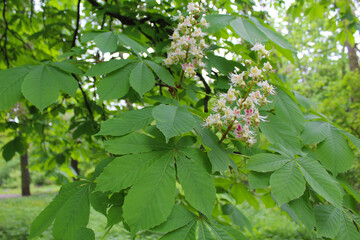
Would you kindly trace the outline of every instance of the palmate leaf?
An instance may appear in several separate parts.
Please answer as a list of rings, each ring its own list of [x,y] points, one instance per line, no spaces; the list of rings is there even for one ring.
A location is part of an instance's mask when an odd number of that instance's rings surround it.
[[[239,210],[234,206],[230,204],[227,204],[222,207],[222,209],[223,213],[227,215],[232,222],[234,224],[235,224],[241,229],[247,228],[251,233],[252,231],[252,226],[248,218]]]
[[[288,202],[301,196],[304,192],[306,187],[305,185],[305,181],[295,161],[291,161],[286,164],[282,167],[273,173],[270,178],[270,185],[273,194],[278,203],[279,206],[283,205],[283,204]]]
[[[145,127],[151,123],[153,119],[152,112],[153,108],[149,107],[144,109],[122,112],[112,119],[107,120],[102,123],[100,131],[97,135],[121,136]]]
[[[332,172],[336,176],[339,172],[343,172],[347,171],[351,167],[354,160],[354,155],[342,133],[334,127],[328,124],[328,134],[325,140],[319,144],[316,151],[316,155],[324,167]]]
[[[72,73],[80,75],[84,73],[78,68],[74,65],[72,63],[63,61],[64,62],[53,62],[48,65],[50,65],[55,67],[67,73]]]
[[[230,22],[231,27],[233,28],[236,34],[237,34],[246,41],[249,42],[255,46],[256,42],[261,41],[262,43],[267,42],[267,38],[266,35],[255,26],[247,20],[239,17],[234,20]]]
[[[306,200],[304,196],[290,202],[289,205],[291,209],[295,214],[300,221],[305,225],[307,229],[311,231],[314,229],[315,223],[315,217],[313,209],[311,205],[307,199]]]
[[[58,194],[52,201],[35,219],[32,223],[30,229],[30,238],[33,238],[38,236],[48,228],[54,220],[58,212],[69,198],[75,194],[81,187],[81,185],[85,183],[81,181],[77,181],[62,186]]]
[[[340,209],[330,205],[319,205],[314,208],[316,223],[316,227],[317,233],[321,236],[332,238],[336,236],[338,232],[340,227],[341,218],[342,213]]]
[[[155,107],[152,112],[153,116],[156,121],[156,125],[159,130],[164,134],[166,138],[166,143],[171,138],[190,131],[196,126],[196,122],[194,118],[191,113],[187,111],[186,107],[181,107],[170,105],[166,105],[162,104]]]
[[[246,167],[246,168],[254,171],[263,172],[268,172],[276,170],[280,168],[285,164],[291,160],[289,157],[284,156],[276,154],[266,153],[262,153],[254,155],[248,160]]]
[[[342,208],[343,193],[339,185],[335,181],[320,164],[319,162],[309,157],[302,157],[295,160],[299,167],[302,173],[306,180],[309,184],[318,194],[322,196],[328,201],[335,206],[339,208]]]
[[[131,70],[135,67],[136,63],[130,63],[119,69],[110,73],[100,81],[97,87],[98,93],[101,101],[102,100],[107,100],[121,98],[127,94],[129,90],[130,86],[129,81],[129,77]]]
[[[196,220],[192,220],[191,222],[177,230],[170,232],[161,237],[160,240],[192,240],[197,238],[195,238],[197,222]]]
[[[133,89],[141,96],[145,93],[152,89],[155,85],[155,79],[153,74],[151,71],[144,62],[139,62],[134,68],[131,72],[129,77],[130,79],[130,84]]]
[[[230,23],[234,18],[234,16],[222,14],[213,14],[209,15],[206,15],[205,18],[208,23],[209,21],[210,27],[205,30],[210,33],[214,33],[228,26]]]
[[[17,102],[20,100],[21,96],[21,85],[23,81],[25,76],[30,72],[32,68],[29,66],[20,66],[22,67],[18,67],[0,71],[0,110],[5,110],[11,107]]]
[[[131,59],[111,59],[111,60],[103,62],[98,63],[92,66],[85,74],[85,75],[90,76],[98,76],[107,74],[119,69],[130,63],[135,62],[135,60]]]
[[[223,171],[227,170],[231,160],[227,154],[226,154],[225,150],[222,145],[219,144],[219,140],[215,134],[210,130],[198,124],[195,128],[196,131],[201,140],[202,144],[206,147],[211,149],[208,152],[209,158],[211,162],[212,168],[212,172],[221,171]]]
[[[117,47],[117,39],[114,33],[112,32],[99,32],[93,39],[99,49],[104,53],[109,52],[111,53],[115,51]]]
[[[184,207],[182,205],[176,204],[173,208],[170,215],[165,222],[156,227],[151,229],[151,231],[157,232],[161,232],[165,233],[173,231],[180,228],[184,226],[193,220],[194,220],[198,219],[196,215],[192,213]]]
[[[177,170],[177,175],[180,182],[182,186],[185,196],[186,200],[196,209],[208,216],[210,216],[215,203],[216,195],[215,189],[211,175],[207,173],[205,169],[193,160],[187,157],[182,153],[181,153],[176,156]]]
[[[149,229],[165,221],[169,216],[174,205],[175,195],[176,190],[175,183],[174,152],[171,151],[157,158],[155,162],[143,173],[141,177],[137,179],[125,198],[123,209],[124,213],[123,214],[125,222],[130,226],[132,233],[136,233],[140,230]]]
[[[199,220],[198,223],[198,239],[201,240],[216,240],[216,239],[211,233],[211,232],[207,226],[207,223],[205,221],[201,220]]]
[[[25,77],[21,87],[22,92],[25,98],[41,110],[55,102],[59,95],[59,90],[62,90],[67,93],[74,96],[78,85],[75,79],[67,73],[64,72],[55,67],[48,65],[41,65],[32,69]]]
[[[329,136],[330,132],[329,131],[329,123],[324,122],[320,121],[307,121],[305,125],[303,132],[301,134],[301,138],[303,142],[304,145],[309,144],[316,144],[322,141]]]
[[[64,240],[75,240],[75,234],[78,228],[84,227],[88,224],[90,211],[89,196],[89,185],[85,184],[80,187],[73,195],[68,198],[57,214],[54,222],[53,229],[53,234],[55,239]]]
[[[131,186],[139,177],[141,177],[145,170],[152,164],[160,157],[166,153],[166,151],[152,151],[154,152],[145,153],[134,155],[129,155],[123,156],[116,158],[110,163],[105,167],[102,173],[98,178],[96,190],[105,192],[108,191],[117,192]]]
[[[347,210],[343,210],[341,213],[340,220],[340,224],[339,231],[335,238],[335,240],[341,240],[356,239],[360,239],[360,234],[352,219],[348,216],[351,216],[351,213]]]
[[[302,112],[295,101],[283,91],[279,88],[277,89],[277,93],[275,96],[276,99],[275,104],[275,110],[277,115],[285,121],[291,123],[291,128],[292,128],[298,133],[299,133],[304,129],[305,121],[304,117],[302,113]]]
[[[151,61],[147,60],[145,62],[151,67],[160,79],[160,80],[169,85],[175,87],[174,79],[173,77],[167,69]]]

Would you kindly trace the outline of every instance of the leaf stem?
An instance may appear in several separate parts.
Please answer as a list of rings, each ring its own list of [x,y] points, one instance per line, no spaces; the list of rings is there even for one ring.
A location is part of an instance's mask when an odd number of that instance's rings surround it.
[[[101,240],[104,240],[107,235],[110,231],[114,225],[111,225],[106,231],[102,237]]]

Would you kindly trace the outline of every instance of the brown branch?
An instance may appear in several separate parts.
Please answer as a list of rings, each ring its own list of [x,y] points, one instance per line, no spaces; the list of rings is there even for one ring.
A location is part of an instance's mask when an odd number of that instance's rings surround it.
[[[4,57],[6,62],[7,68],[10,68],[10,66],[7,50],[7,39],[8,23],[6,17],[6,0],[4,0],[3,15],[4,22],[5,24],[5,28],[4,33],[2,37],[3,39],[4,37],[4,43],[3,47]]]
[[[207,113],[208,111],[208,103],[210,98],[209,95],[211,93],[211,89],[208,84],[203,77],[198,71],[196,74],[200,79],[201,81],[204,85],[206,94],[204,100],[204,112]]]
[[[71,49],[72,48],[76,46],[76,41],[78,34],[79,29],[80,15],[80,6],[81,0],[78,0],[77,7],[77,13],[76,26],[74,32],[72,41],[71,45]],[[71,56],[70,58],[71,60],[73,56]]]
[[[77,82],[80,89],[82,93],[84,99],[85,105],[89,113],[91,120],[94,121],[94,118],[93,113],[91,108],[86,94],[84,90],[81,85],[80,81],[76,75],[74,74],[72,74],[72,75]]]

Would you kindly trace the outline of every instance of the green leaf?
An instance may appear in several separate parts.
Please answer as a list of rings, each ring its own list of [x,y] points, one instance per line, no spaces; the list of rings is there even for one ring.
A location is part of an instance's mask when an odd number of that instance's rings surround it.
[[[350,212],[346,210],[343,210],[341,213],[340,221],[340,225],[338,234],[336,235],[335,240],[339,240],[360,239],[360,234],[352,219],[349,218]]]
[[[54,220],[58,212],[62,207],[66,201],[78,191],[81,185],[85,183],[81,181],[77,181],[62,186],[58,194],[52,201],[35,219],[32,223],[30,229],[30,238],[33,238],[38,236],[46,230],[51,224]]]
[[[102,79],[99,83],[97,87],[97,91],[101,100],[107,100],[121,98],[127,94],[129,90],[130,86],[129,81],[129,76],[131,71],[134,67],[136,63],[131,63],[133,64],[128,64],[124,67],[123,67],[118,70],[112,72]]]
[[[360,195],[357,190],[354,189],[347,180],[344,176],[339,175],[337,178],[338,181],[341,185],[356,201],[360,203]]]
[[[152,89],[155,85],[155,80],[154,76],[151,71],[146,65],[144,62],[139,62],[130,73],[130,84],[133,89],[137,92],[138,92],[140,96]]]
[[[95,210],[101,213],[106,217],[107,213],[106,210],[107,210],[108,202],[108,193],[104,193],[97,191],[93,192],[91,192],[89,196],[90,203],[94,210]]]
[[[192,160],[180,153],[176,156],[177,170],[177,175],[179,180],[181,184],[185,195],[185,199],[196,209],[208,216],[210,216],[215,203],[216,193],[213,181],[211,175],[206,172],[205,169]]]
[[[335,181],[320,164],[320,163],[313,159],[308,157],[303,157],[301,158],[297,158],[296,161],[302,172],[306,180],[313,189],[320,195],[336,207],[341,208],[342,204],[343,197],[343,193],[342,191]]]
[[[349,146],[346,140],[339,130],[329,125],[328,129],[329,133],[325,140],[319,144],[316,151],[316,155],[324,167],[332,172],[336,176],[340,172],[344,172],[351,168],[354,160],[354,156],[352,151]]]
[[[151,231],[158,232],[162,232],[164,233],[176,230],[177,229],[184,226],[190,222],[190,221],[195,220],[197,219],[196,215],[192,213],[184,207],[182,205],[176,204],[174,206],[170,215],[165,222],[156,227],[151,229]]]
[[[174,204],[176,190],[175,183],[174,152],[170,152],[158,158],[144,173],[141,178],[138,178],[126,196],[123,208],[124,214],[123,214],[125,221],[130,227],[134,234],[140,230],[148,229],[160,224],[166,220],[170,214]]]
[[[212,150],[208,151],[209,156],[212,166],[212,172],[219,171],[223,171],[227,170],[230,163],[230,159],[222,145],[219,144],[219,140],[215,134],[210,130],[198,124],[195,128],[196,131],[201,140],[202,144],[211,149]]]
[[[261,131],[265,136],[270,143],[275,144],[280,144],[286,148],[289,151],[293,153],[293,155],[300,154],[301,152],[301,145],[299,140],[297,136],[289,125],[289,122],[284,121],[279,117],[275,115],[269,114],[266,122],[260,122],[259,126],[260,126]]]
[[[255,26],[247,20],[239,17],[234,20],[230,22],[231,27],[233,28],[236,34],[237,34],[246,41],[249,42],[254,45],[259,41],[263,42],[267,42],[267,38],[266,35]]]
[[[198,223],[198,239],[201,240],[216,240],[212,235],[210,231],[207,226],[207,223],[203,220],[199,220]]]
[[[248,176],[249,185],[251,189],[261,188],[265,188],[269,186],[270,182],[270,177],[271,173],[269,173],[255,172],[251,171]]]
[[[332,238],[336,236],[338,232],[340,227],[341,217],[342,213],[341,210],[331,205],[319,205],[314,208],[317,234],[321,236]]]
[[[341,129],[339,129],[345,136],[349,138],[349,139],[358,149],[359,151],[360,149],[360,139],[349,133],[348,132]]]
[[[230,23],[234,18],[234,16],[222,14],[213,14],[209,15],[206,15],[205,17],[206,21],[211,25],[205,30],[210,33],[214,33],[228,26]]]
[[[110,53],[114,52],[117,48],[117,39],[114,33],[112,32],[100,32],[102,33],[98,33],[93,39],[97,46],[103,53],[110,52]]]
[[[105,150],[111,153],[118,154],[126,154],[133,153],[148,152],[156,150],[167,149],[172,149],[168,147],[170,146],[165,145],[161,139],[153,138],[147,135],[136,132],[134,132],[125,136],[113,138],[105,142]]]
[[[249,192],[246,186],[239,182],[232,186],[231,191],[232,195],[233,195],[235,200],[237,204],[241,204],[242,202],[246,200],[248,203],[256,209],[260,208],[259,207],[259,204],[257,200],[253,194]]]
[[[167,234],[160,238],[160,240],[193,240],[197,238],[195,238],[197,222],[198,221],[194,220],[189,223],[181,228]]]
[[[291,209],[295,214],[300,221],[305,225],[307,229],[311,231],[314,229],[315,223],[315,217],[313,209],[309,202],[303,197],[294,200],[289,203],[289,206]]]
[[[102,173],[98,178],[96,190],[104,192],[108,191],[117,192],[129,187],[134,183],[155,160],[165,154],[167,152],[161,151],[157,151],[153,152],[134,155],[129,155],[123,156],[116,158],[110,163],[105,167]]]
[[[50,65],[55,67],[62,71],[66,72],[67,73],[71,73],[81,75],[84,73],[78,68],[74,65],[68,62],[62,61],[64,62],[54,62],[50,63]]]
[[[86,184],[82,186],[81,185],[73,195],[69,197],[58,212],[55,219],[53,227],[53,234],[55,239],[64,240],[77,240],[74,238],[76,230],[80,227],[84,227],[88,224],[90,211],[89,198],[89,188],[88,184]]]
[[[5,160],[6,161],[10,161],[14,156],[17,151],[20,155],[23,155],[28,147],[24,139],[18,136],[19,137],[16,137],[12,140],[7,143],[2,147],[3,153],[3,157]]]
[[[244,230],[244,228],[247,228],[251,233],[252,231],[252,226],[248,218],[240,211],[234,206],[230,204],[227,204],[222,207],[222,209],[223,213],[229,217],[233,224],[236,224],[240,229]]]
[[[47,68],[44,64],[35,68],[28,73],[25,77],[21,87],[22,92],[25,98],[35,105],[38,109],[42,110],[51,104],[56,101],[59,95],[59,88],[58,81],[50,76],[49,71],[48,73]]]
[[[152,112],[153,116],[156,121],[156,125],[159,130],[164,134],[166,138],[166,143],[171,138],[190,131],[196,126],[196,122],[191,113],[188,112],[185,106],[179,107],[171,105],[166,105],[162,104],[155,107]]]
[[[246,167],[246,168],[254,171],[263,172],[268,172],[276,170],[280,168],[285,164],[291,160],[289,157],[284,156],[276,154],[266,153],[261,153],[251,156],[248,160]]]
[[[170,73],[166,68],[159,65],[151,61],[147,60],[145,62],[151,67],[160,79],[163,82],[173,87],[175,87],[174,79],[172,75]]]
[[[44,70],[48,71],[48,76],[53,79],[57,81],[59,88],[66,93],[70,94],[71,96],[75,97],[76,89],[77,91],[78,84],[74,77],[63,71],[57,68],[49,65],[44,67],[47,68]]]
[[[216,68],[222,74],[227,75],[230,73],[228,72],[233,72],[235,67],[242,69],[244,67],[239,63],[231,60],[227,60],[226,58],[219,56],[217,56],[211,53],[207,53],[206,55],[210,66]]]
[[[301,134],[301,138],[302,140],[304,145],[309,144],[316,144],[322,141],[330,134],[329,131],[329,123],[324,122],[320,121],[310,121],[306,122],[305,127],[302,133]]]
[[[81,227],[77,229],[74,234],[74,238],[73,238],[74,240],[78,239],[87,240],[95,240],[95,233],[90,229],[85,227]]]
[[[21,85],[23,81],[25,76],[33,69],[27,66],[20,66],[22,67],[18,67],[10,69],[0,71],[0,110],[5,110],[11,107],[17,102],[20,100],[21,96]]]
[[[292,50],[290,51],[295,51],[289,42],[278,33],[274,31],[269,28],[265,27],[259,20],[253,17],[249,17],[249,20],[253,22],[259,30],[260,30],[274,43],[282,48]]]
[[[138,53],[142,52],[146,52],[147,54],[147,50],[146,47],[145,47],[136,41],[131,38],[130,38],[124,34],[117,34],[118,38],[120,43],[127,46],[130,46],[133,51],[138,54]]]
[[[116,116],[116,118],[110,119],[102,123],[100,131],[97,135],[121,136],[137,130],[141,129],[150,124],[153,120],[152,112],[153,108],[149,107],[150,108],[139,109],[141,110],[135,110],[123,112]]]
[[[283,91],[282,90],[278,88],[277,90],[277,94],[275,96],[276,99],[275,104],[275,110],[277,115],[285,121],[291,123],[291,128],[295,130],[298,134],[299,133],[304,129],[305,121],[304,117],[301,110],[300,109],[295,101]]]
[[[135,61],[136,60],[128,59],[119,59],[121,60],[116,59],[112,59],[110,60],[105,62],[101,62],[94,65],[85,73],[85,75],[90,76],[98,76],[107,74],[124,67],[126,65]]]
[[[283,205],[283,204],[288,202],[301,196],[304,192],[306,187],[304,179],[295,161],[291,161],[286,164],[282,167],[273,173],[270,178],[270,185],[273,194],[279,206]]]
[[[314,103],[309,99],[305,97],[298,92],[294,90],[291,92],[293,92],[297,101],[298,101],[300,105],[307,109],[310,109],[313,104],[314,106]]]
[[[107,223],[106,228],[107,228],[120,222],[121,222],[122,218],[123,210],[122,211],[122,206],[117,205],[113,205],[108,211],[107,216]]]
[[[242,233],[230,227],[223,225],[215,224],[211,224],[210,227],[213,231],[218,240],[243,240],[247,239]]]

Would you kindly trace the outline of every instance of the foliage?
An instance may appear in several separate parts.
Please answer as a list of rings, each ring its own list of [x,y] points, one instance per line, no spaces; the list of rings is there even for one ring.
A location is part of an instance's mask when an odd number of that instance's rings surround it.
[[[296,51],[290,43],[263,21],[263,15],[254,11],[250,17],[247,10],[253,5],[252,0],[236,3],[237,11],[232,10],[232,4],[227,1],[218,1],[215,6],[228,14],[221,14],[211,9],[212,4],[205,3],[204,7],[192,2],[174,1],[155,2],[113,1],[102,3],[92,0],[82,2],[75,6],[72,1],[56,2],[45,2],[41,5],[42,11],[33,11],[33,6],[4,2],[2,7],[5,30],[2,49],[4,55],[2,65],[10,69],[0,71],[0,82],[7,90],[1,92],[1,110],[16,105],[6,117],[4,125],[13,139],[3,146],[3,156],[8,160],[27,149],[27,139],[32,132],[41,137],[45,128],[51,133],[48,140],[37,139],[49,153],[44,154],[41,167],[49,170],[60,166],[68,180],[74,177],[78,180],[63,185],[55,198],[34,220],[30,229],[30,238],[36,238],[52,225],[54,239],[95,239],[95,233],[89,224],[90,206],[107,218],[106,235],[113,226],[121,222],[134,239],[145,231],[155,232],[162,239],[248,239],[241,231],[252,228],[249,219],[237,206],[245,201],[259,210],[259,199],[267,206],[277,205],[295,221],[303,224],[310,233],[315,228],[318,237],[335,237],[339,239],[359,239],[359,217],[353,203],[360,200],[357,194],[341,175],[351,167],[354,157],[349,141],[359,149],[359,139],[334,125],[325,117],[314,109],[306,98],[295,92],[274,72],[261,71],[261,67],[270,70],[278,60],[269,54],[270,49],[294,63]],[[236,111],[246,122],[249,113],[256,115],[252,125],[243,133],[236,117],[227,124],[206,128],[204,122],[219,95],[231,103],[240,99],[239,109],[220,110],[233,117]],[[86,161],[94,159],[98,164],[93,171],[78,174],[66,166],[74,159]],[[19,21],[34,28],[25,28],[19,40],[11,31],[20,9],[29,12],[33,18]],[[241,71],[244,88],[233,94],[233,89],[229,86],[228,73]],[[31,51],[19,50],[7,46],[21,42],[23,36],[28,40],[36,39]],[[170,54],[182,54],[181,65],[161,66],[163,60],[168,61]],[[264,87],[275,93],[271,86],[275,86],[276,94],[269,102],[257,90]],[[20,60],[19,54],[23,52],[37,56],[30,60]],[[235,44],[228,39],[242,37],[242,44]],[[251,139],[251,144],[244,144],[235,138]],[[174,31],[173,15],[181,22]],[[206,19],[200,32],[197,20]],[[202,39],[195,37],[205,31],[209,35]],[[232,56],[231,60],[220,55],[221,51]],[[178,40],[172,43],[167,39],[169,35]],[[104,57],[108,52],[113,59],[109,61]],[[186,36],[177,36],[177,30]],[[259,130],[262,136],[255,138]],[[84,23],[84,30],[78,27]],[[63,14],[69,9],[70,14]]]

